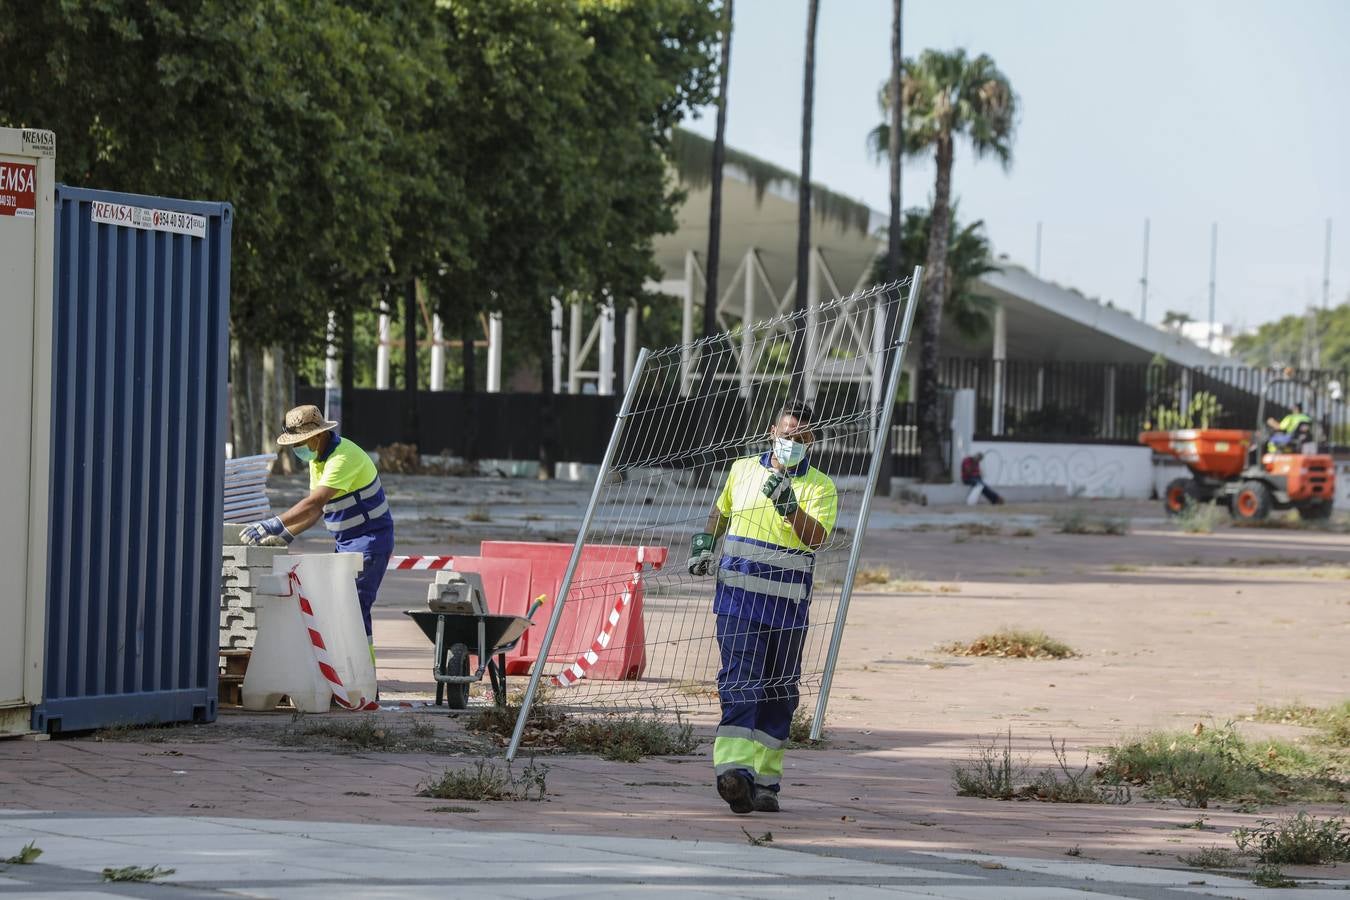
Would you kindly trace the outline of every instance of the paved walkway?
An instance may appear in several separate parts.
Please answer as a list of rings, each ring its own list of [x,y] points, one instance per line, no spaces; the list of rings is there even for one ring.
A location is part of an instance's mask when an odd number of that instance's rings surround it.
[[[510,898],[580,897],[925,898],[1032,898],[1054,900],[1085,896],[1189,900],[1201,896],[1240,898],[1342,896],[1349,882],[1312,889],[1265,891],[1239,879],[1166,870],[956,854],[916,853],[858,854],[842,858],[730,843],[237,819],[161,817],[117,817],[13,812],[0,817],[0,855],[11,853],[31,839],[44,851],[36,864],[11,866],[0,875],[0,896],[65,898],[105,896],[311,898],[357,895],[368,898],[479,896]],[[103,882],[104,867],[157,866],[175,870],[150,885]]]

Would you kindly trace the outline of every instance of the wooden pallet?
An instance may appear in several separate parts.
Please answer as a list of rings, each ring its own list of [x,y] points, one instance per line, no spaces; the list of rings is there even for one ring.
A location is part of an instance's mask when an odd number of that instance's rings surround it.
[[[220,670],[218,678],[218,702],[221,707],[240,707],[242,703],[242,685],[251,655],[251,649],[220,649]]]

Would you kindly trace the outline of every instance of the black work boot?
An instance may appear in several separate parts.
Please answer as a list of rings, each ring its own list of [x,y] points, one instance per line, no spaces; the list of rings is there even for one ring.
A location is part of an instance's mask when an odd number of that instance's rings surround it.
[[[756,786],[753,793],[753,807],[755,811],[775,813],[780,812],[780,807],[777,792]]]
[[[717,778],[717,789],[719,794],[728,804],[732,812],[739,814],[747,814],[755,810],[753,787],[753,783],[740,772],[725,772]]]

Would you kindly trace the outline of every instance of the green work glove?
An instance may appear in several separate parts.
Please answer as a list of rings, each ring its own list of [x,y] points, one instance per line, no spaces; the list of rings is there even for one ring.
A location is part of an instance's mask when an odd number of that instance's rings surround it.
[[[784,474],[775,472],[768,477],[762,489],[763,495],[770,499],[778,513],[785,518],[792,516],[798,510],[798,503],[792,488],[790,478]]]
[[[691,540],[690,556],[687,565],[688,570],[691,575],[706,576],[712,573],[714,566],[714,557],[715,537],[708,533],[697,533]]]

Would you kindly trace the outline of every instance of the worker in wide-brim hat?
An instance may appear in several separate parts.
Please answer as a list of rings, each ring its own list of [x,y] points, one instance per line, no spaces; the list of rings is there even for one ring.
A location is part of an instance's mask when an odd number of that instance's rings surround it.
[[[248,544],[257,544],[274,535],[288,543],[322,519],[335,541],[337,551],[362,553],[364,564],[355,584],[374,663],[371,612],[394,545],[393,520],[377,468],[363,449],[337,432],[338,423],[326,420],[317,406],[307,405],[292,409],[285,415],[285,430],[276,440],[281,447],[289,447],[300,461],[309,465],[310,494],[282,514],[248,526],[240,534]]]

